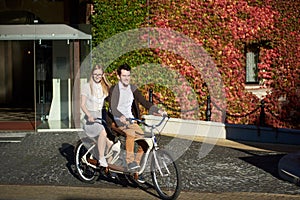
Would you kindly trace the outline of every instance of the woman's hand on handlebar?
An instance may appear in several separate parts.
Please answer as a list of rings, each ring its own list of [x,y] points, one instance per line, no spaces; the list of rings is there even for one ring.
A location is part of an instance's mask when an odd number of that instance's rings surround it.
[[[88,121],[91,122],[95,122],[95,118],[91,116],[88,116]]]

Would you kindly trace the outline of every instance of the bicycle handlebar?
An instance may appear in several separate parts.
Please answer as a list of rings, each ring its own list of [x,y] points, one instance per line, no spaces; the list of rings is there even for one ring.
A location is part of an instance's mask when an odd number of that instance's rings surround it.
[[[94,118],[95,121],[92,123],[97,123],[105,125],[107,124],[105,120],[99,117],[98,118]]]
[[[145,120],[143,120],[136,118],[131,118],[127,119],[130,123],[134,123],[131,121],[136,121],[143,124],[148,127],[152,127],[152,128],[160,126],[167,117],[168,119],[171,118],[167,115],[163,115],[161,120],[158,124],[150,125],[145,122]]]
[[[143,120],[136,118],[128,118],[125,120],[130,121],[128,122],[132,124],[134,120],[135,121],[136,121],[143,124],[148,127],[152,127],[152,128],[160,126],[167,117],[168,119],[171,118],[167,115],[165,113],[162,117],[161,121],[157,124],[154,124],[150,125],[145,122],[145,120]],[[94,121],[95,119],[94,123],[99,123],[105,125],[106,125],[106,121],[104,119],[100,118],[95,118]]]

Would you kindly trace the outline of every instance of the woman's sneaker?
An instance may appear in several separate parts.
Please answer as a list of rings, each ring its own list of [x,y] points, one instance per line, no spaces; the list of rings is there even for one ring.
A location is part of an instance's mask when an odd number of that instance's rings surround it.
[[[104,168],[108,167],[107,161],[106,161],[105,157],[101,158],[99,160],[99,165],[100,167],[104,167]]]

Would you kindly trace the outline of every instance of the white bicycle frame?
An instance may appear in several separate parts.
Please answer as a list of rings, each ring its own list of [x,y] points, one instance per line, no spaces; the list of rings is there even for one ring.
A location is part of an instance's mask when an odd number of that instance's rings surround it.
[[[138,172],[139,175],[143,173],[146,167],[147,162],[152,151],[153,154],[157,169],[159,169],[160,174],[163,176],[163,174],[161,168],[158,163],[156,152],[159,148],[158,143],[157,145],[156,138],[154,133],[154,129],[158,126],[160,126],[163,121],[164,121],[165,117],[164,117],[158,125],[149,125],[147,126],[150,127],[151,131],[150,130],[151,137],[139,138],[135,140],[136,142],[140,141],[144,142],[148,145],[148,149],[147,150],[144,154],[144,158],[141,160],[144,162],[142,162],[140,170]],[[118,140],[111,148],[109,152],[105,155],[105,157],[108,161],[111,157],[111,159],[108,164],[113,164],[120,158],[121,148],[121,142]],[[92,145],[91,146],[91,147],[87,149],[87,151],[81,158],[84,163],[93,168],[97,168],[98,167],[92,164],[87,161],[87,155],[96,147],[96,143]],[[124,171],[120,171],[111,169],[113,171],[120,173],[125,173]],[[166,168],[167,170],[167,166],[163,166]]]

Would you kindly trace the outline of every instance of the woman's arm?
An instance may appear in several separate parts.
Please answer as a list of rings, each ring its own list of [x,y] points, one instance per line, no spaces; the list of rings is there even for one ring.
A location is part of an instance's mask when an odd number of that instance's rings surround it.
[[[81,95],[81,108],[82,110],[88,118],[89,123],[90,122],[94,122],[94,118],[93,117],[90,113],[86,107],[86,105],[87,97],[85,95]]]

